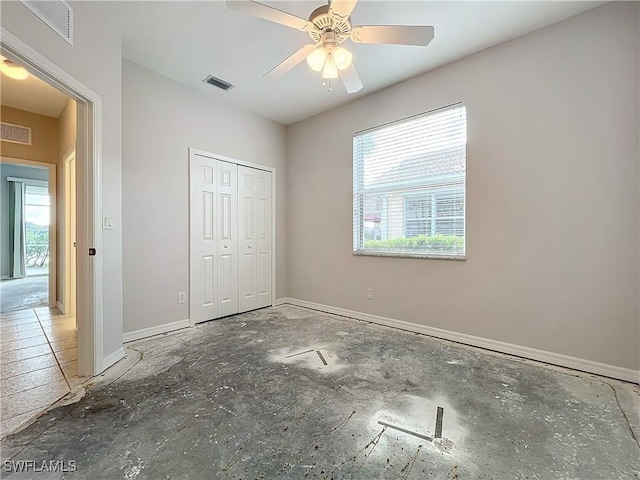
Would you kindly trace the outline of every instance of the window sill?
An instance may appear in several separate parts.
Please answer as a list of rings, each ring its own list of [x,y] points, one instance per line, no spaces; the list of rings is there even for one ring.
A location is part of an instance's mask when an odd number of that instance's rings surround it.
[[[440,254],[428,253],[396,252],[371,251],[361,250],[357,250],[352,252],[354,256],[376,256],[381,257],[404,258],[429,259],[447,260],[466,261],[466,254]]]

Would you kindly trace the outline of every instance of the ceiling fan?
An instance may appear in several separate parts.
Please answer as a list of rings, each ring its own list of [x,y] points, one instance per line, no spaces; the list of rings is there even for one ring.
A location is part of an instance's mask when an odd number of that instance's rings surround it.
[[[341,78],[347,93],[355,93],[364,87],[352,62],[352,54],[339,44],[350,38],[355,43],[427,46],[434,37],[434,26],[388,25],[351,26],[350,16],[358,0],[335,0],[314,10],[307,20],[253,0],[238,1],[234,0],[227,0],[227,6],[232,9],[299,30],[309,34],[313,42],[302,47],[263,76],[285,74],[306,59],[309,67],[318,72],[322,72],[323,85],[331,92],[333,79]]]

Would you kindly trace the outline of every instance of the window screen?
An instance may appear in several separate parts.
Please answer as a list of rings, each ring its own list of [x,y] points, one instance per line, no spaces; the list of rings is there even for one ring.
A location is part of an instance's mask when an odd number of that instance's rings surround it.
[[[465,191],[466,169],[466,106],[461,103],[357,133],[354,137],[354,186],[353,249],[355,254],[465,258]]]

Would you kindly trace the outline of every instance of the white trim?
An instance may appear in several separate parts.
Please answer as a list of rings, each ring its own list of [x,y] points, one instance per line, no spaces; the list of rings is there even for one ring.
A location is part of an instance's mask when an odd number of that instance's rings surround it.
[[[106,369],[113,365],[120,360],[125,357],[125,352],[124,347],[120,347],[119,349],[103,358],[101,362],[103,369]]]
[[[275,305],[276,299],[276,280],[277,248],[276,244],[277,240],[276,230],[277,226],[276,215],[277,217],[276,204],[277,191],[276,174],[277,176],[276,168],[264,165],[254,163],[201,150],[189,146],[188,151],[190,160],[193,155],[202,156],[207,158],[221,160],[239,165],[266,171],[271,172],[272,176],[271,197],[272,195],[272,224],[271,228],[272,236],[271,240],[272,276],[272,283],[271,287],[272,297],[272,305]]]
[[[25,185],[29,186],[48,187],[49,183],[48,180],[38,180],[25,178],[15,177],[11,177],[9,176],[5,178],[8,181],[20,182],[25,184]]]
[[[249,162],[235,158],[221,155],[189,147],[189,155],[193,155],[202,156],[207,158],[225,161],[231,163],[274,173],[276,171],[275,167],[272,167],[260,164]]]
[[[64,310],[64,305],[59,301],[57,301],[56,304],[56,306],[63,315],[66,315],[65,308]]]
[[[189,327],[190,323],[190,319],[186,319],[161,325],[150,327],[129,332],[123,334],[123,342],[126,343],[145,338]]]
[[[60,249],[64,251],[64,264],[62,270],[62,274],[63,294],[62,298],[63,302],[68,308],[67,314],[76,314],[76,306],[75,291],[72,299],[71,291],[76,289],[76,269],[77,265],[76,248],[71,242],[72,237],[71,232],[77,230],[77,220],[76,203],[77,193],[75,184],[76,172],[76,150],[75,143],[63,157],[62,168],[62,197],[64,201],[63,218],[61,233],[62,244]],[[74,203],[70,202],[70,194],[72,187]],[[70,181],[70,177],[74,180],[74,184],[71,188]]]
[[[292,298],[287,297],[276,300],[278,305],[289,304],[364,321],[385,326],[422,334],[494,351],[581,371],[631,382],[637,384],[640,380],[640,371],[579,358],[499,341],[427,326],[390,318],[325,305]]]
[[[77,194],[92,208],[83,220],[82,225],[87,243],[98,250],[98,255],[91,259],[82,255],[78,255],[78,270],[83,272],[83,278],[87,283],[78,285],[82,290],[76,294],[84,297],[83,311],[78,311],[78,316],[85,319],[87,325],[78,331],[78,366],[80,375],[95,375],[103,371],[106,359],[102,359],[103,351],[103,293],[102,240],[101,222],[93,220],[101,218],[101,171],[102,143],[102,98],[3,27],[0,30],[0,44],[3,50],[3,55],[23,65],[28,71],[78,102],[78,110],[84,113],[77,125],[78,134],[77,143],[85,148],[76,152],[77,156],[86,162],[87,175],[85,192]],[[112,357],[119,352],[115,352],[106,358]],[[77,232],[80,237],[80,227]]]

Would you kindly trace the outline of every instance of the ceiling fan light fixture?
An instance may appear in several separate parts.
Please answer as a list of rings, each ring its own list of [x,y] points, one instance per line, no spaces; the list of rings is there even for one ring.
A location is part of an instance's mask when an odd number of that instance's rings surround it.
[[[0,71],[4,74],[13,79],[18,80],[23,80],[27,78],[28,74],[27,70],[23,67],[14,63],[8,59],[4,59],[0,64]]]
[[[330,52],[327,56],[322,73],[322,79],[326,80],[327,79],[338,79],[338,69],[336,64],[331,53]]]
[[[308,64],[311,69],[317,72],[322,71],[326,61],[327,57],[327,51],[323,47],[319,47],[309,54],[306,59]]]
[[[350,66],[352,62],[353,56],[347,49],[337,46],[339,47],[334,48],[332,52],[332,56],[336,66],[340,70],[344,70]]]

